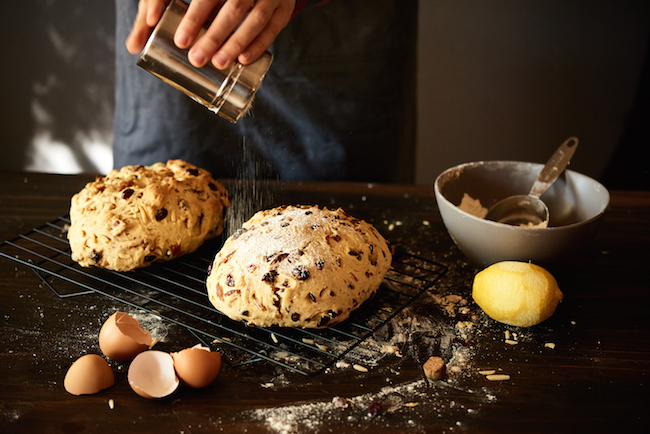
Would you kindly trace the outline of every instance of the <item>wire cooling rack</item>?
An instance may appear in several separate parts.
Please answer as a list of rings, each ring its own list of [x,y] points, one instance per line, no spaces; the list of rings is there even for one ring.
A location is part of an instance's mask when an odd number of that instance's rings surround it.
[[[329,329],[262,328],[231,320],[213,307],[207,297],[205,286],[208,266],[218,248],[218,240],[209,242],[196,252],[165,263],[159,263],[131,272],[117,272],[96,268],[83,268],[71,260],[66,228],[70,221],[63,216],[0,245],[0,255],[30,267],[59,298],[77,297],[89,294],[96,294],[158,316],[165,320],[187,329],[205,346],[218,347],[226,364],[236,366],[263,361],[274,363],[292,371],[307,375],[320,373],[353,351],[380,351],[368,345],[369,337],[423,293],[431,288],[448,271],[444,265],[399,251],[394,256],[392,265],[375,297],[367,301],[345,321]]]

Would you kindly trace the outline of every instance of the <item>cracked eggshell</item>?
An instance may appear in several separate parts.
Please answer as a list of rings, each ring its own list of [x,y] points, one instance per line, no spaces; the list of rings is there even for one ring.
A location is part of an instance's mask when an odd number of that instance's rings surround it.
[[[115,381],[113,372],[106,360],[101,356],[94,354],[88,354],[79,358],[71,365],[64,378],[64,387],[67,392],[74,395],[79,395],[94,394],[113,385]]]
[[[150,333],[142,328],[139,322],[126,313],[120,312],[116,312],[108,318],[101,328],[99,335],[99,342],[100,348],[106,357],[119,361],[125,361],[133,359],[136,355],[148,349],[151,345],[152,341]]]
[[[221,364],[221,356],[219,352],[211,352],[209,348],[198,345],[171,354],[177,374],[185,385],[194,388],[202,388],[207,386],[215,380],[220,370]]]
[[[131,363],[128,370],[127,377],[130,386],[140,396],[151,399],[162,398],[169,396],[177,389],[180,383],[174,368],[174,362],[170,354],[161,351],[153,350],[149,350],[141,353],[136,356]]]

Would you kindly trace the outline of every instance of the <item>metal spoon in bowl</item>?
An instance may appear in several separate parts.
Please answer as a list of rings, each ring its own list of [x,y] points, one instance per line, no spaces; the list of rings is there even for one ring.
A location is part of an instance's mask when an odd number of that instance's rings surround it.
[[[528,195],[517,195],[508,197],[498,202],[488,210],[485,219],[507,224],[519,226],[547,227],[549,220],[549,211],[547,206],[539,197],[552,185],[567,166],[577,147],[579,140],[575,137],[570,137],[558,148],[543,168]]]

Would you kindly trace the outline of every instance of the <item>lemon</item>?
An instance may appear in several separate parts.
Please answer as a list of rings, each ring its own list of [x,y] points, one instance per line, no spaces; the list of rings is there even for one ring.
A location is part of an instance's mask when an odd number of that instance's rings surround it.
[[[563,294],[560,290],[555,279],[546,269],[531,263],[511,261],[504,261],[492,265],[478,273],[474,279],[472,297],[488,316],[497,321],[514,326],[527,327],[538,324],[552,316],[558,304],[563,298]]]

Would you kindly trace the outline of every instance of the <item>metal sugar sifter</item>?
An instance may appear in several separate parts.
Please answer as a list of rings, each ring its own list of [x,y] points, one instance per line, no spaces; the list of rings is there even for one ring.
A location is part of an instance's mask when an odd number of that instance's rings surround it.
[[[195,67],[188,61],[188,49],[180,49],[172,42],[175,32],[188,7],[182,0],[173,0],[168,6],[149,38],[137,61],[137,65],[179,90],[222,117],[234,123],[247,113],[252,104],[255,94],[261,85],[273,59],[273,55],[267,51],[253,63],[245,65],[236,62],[224,70],[217,69],[210,62],[200,69]],[[211,22],[206,22],[198,36],[203,35]]]

